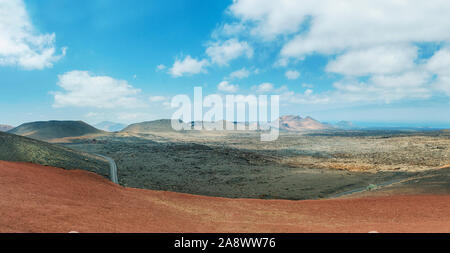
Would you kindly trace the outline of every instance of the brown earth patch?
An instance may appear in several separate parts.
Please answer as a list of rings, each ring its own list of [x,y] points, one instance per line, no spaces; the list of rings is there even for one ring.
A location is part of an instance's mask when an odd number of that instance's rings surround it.
[[[175,193],[133,189],[120,187],[93,173],[82,171],[71,171],[26,163],[19,163],[0,161],[0,232],[59,232],[66,233],[70,231],[89,232],[361,232],[366,233],[370,231],[389,232],[450,232],[450,195],[409,195],[370,197],[346,199],[297,201],[214,198]]]

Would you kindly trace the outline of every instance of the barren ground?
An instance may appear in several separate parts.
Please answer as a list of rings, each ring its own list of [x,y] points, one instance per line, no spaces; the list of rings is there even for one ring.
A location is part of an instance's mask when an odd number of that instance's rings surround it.
[[[71,231],[88,232],[365,232],[373,231],[384,232],[450,232],[450,195],[393,195],[380,194],[376,197],[369,196],[347,199],[297,201],[232,199],[196,196],[184,194],[126,188],[115,185],[96,174],[84,171],[72,171],[26,163],[17,163],[0,161],[0,232],[67,232]]]
[[[294,133],[283,132],[278,140],[273,142],[260,142],[259,133],[251,132],[228,132],[190,131],[181,133],[172,131],[158,131],[146,134],[133,134],[123,133],[105,136],[96,136],[95,141],[86,138],[75,140],[68,147],[109,156],[117,161],[120,185],[136,188],[170,191],[193,194],[220,197],[299,200],[327,198],[357,189],[387,184],[392,182],[425,175],[431,171],[450,164],[450,134],[442,131],[383,131],[361,131]]]

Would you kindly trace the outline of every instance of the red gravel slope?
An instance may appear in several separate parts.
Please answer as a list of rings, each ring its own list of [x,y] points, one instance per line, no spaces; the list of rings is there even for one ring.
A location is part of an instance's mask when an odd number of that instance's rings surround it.
[[[365,232],[373,231],[386,232],[450,232],[450,195],[395,196],[352,199],[305,201],[230,199],[196,196],[184,194],[124,188],[113,184],[97,175],[83,171],[72,171],[24,163],[17,163],[0,161],[0,232],[67,232],[75,230],[81,232]]]

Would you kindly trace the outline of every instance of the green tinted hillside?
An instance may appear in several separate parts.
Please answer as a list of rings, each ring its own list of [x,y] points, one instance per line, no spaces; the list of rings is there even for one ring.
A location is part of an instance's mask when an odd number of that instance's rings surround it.
[[[163,119],[161,120],[151,121],[133,124],[130,125],[121,131],[122,132],[137,133],[143,133],[159,131],[173,131],[171,124],[171,120],[167,119]]]
[[[90,134],[94,134],[105,133],[89,125],[82,121],[46,121],[44,122],[36,122],[26,123],[19,126],[7,132],[14,134],[29,137],[34,139],[43,140],[48,140],[67,137],[76,137]]]
[[[67,169],[81,169],[91,171],[106,177],[109,175],[109,164],[105,161],[93,155],[73,150],[65,147],[11,134],[0,132],[0,160],[23,162],[28,162]]]

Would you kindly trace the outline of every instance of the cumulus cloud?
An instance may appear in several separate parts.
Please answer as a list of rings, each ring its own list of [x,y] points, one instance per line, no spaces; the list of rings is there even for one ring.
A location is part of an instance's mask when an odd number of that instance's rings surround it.
[[[257,86],[256,87],[256,91],[262,93],[266,92],[270,92],[274,90],[274,85],[271,83],[263,83]]]
[[[133,87],[124,80],[118,80],[108,76],[96,76],[86,71],[71,71],[59,76],[57,85],[63,89],[64,91],[53,92],[54,98],[54,107],[58,108],[63,107],[78,107],[111,108],[134,108],[143,107],[146,105],[138,99],[137,96],[140,92],[140,90]]]
[[[420,99],[429,98],[431,95],[431,90],[426,86],[430,79],[430,75],[425,72],[408,72],[403,74],[393,75],[387,75],[373,76],[366,82],[361,83],[357,82],[338,82],[333,85],[336,89],[334,96],[335,98],[335,102],[365,102],[370,101],[374,102],[379,101],[383,101],[387,103],[404,99]]]
[[[92,112],[88,112],[90,113],[85,114],[85,117],[92,118],[96,118],[100,116],[103,116],[103,113]]]
[[[307,89],[306,91],[305,89],[304,95],[309,96],[313,93],[313,90],[311,89]]]
[[[160,102],[165,101],[169,98],[162,96],[153,96],[148,99],[152,102]]]
[[[156,67],[156,71],[161,71],[167,68],[166,67],[166,66],[162,64],[161,64]]]
[[[176,59],[175,62],[169,72],[173,77],[180,77],[187,74],[188,75],[203,73],[207,72],[206,71],[205,67],[209,64],[207,60],[203,59],[204,60],[200,60],[193,58],[189,55],[188,55],[183,59],[185,60]]]
[[[266,0],[234,0],[228,9],[233,21],[220,25],[213,33],[213,38],[217,41],[207,45],[206,54],[209,58],[210,65],[226,66],[233,60],[243,56],[252,58],[254,50],[247,41],[251,41],[254,46],[271,47],[267,52],[272,52],[274,48],[278,48],[278,56],[274,61],[274,67],[286,68],[285,77],[294,80],[299,78],[300,72],[287,68],[291,63],[304,60],[311,55],[323,55],[329,61],[323,71],[338,74],[340,79],[328,90],[313,90],[311,84],[302,84],[306,91],[299,93],[283,90],[284,96],[287,100],[297,103],[346,103],[391,102],[406,99],[426,99],[434,95],[450,95],[450,50],[446,45],[450,44],[450,20],[447,16],[450,11],[450,2],[439,0],[423,1],[419,0],[403,1],[381,0],[377,1],[365,0],[344,0],[340,1],[330,0],[282,0],[278,1]],[[421,47],[419,43],[428,43],[445,45],[428,60],[419,55]],[[202,73],[209,61],[189,59],[198,65],[195,71],[174,71],[175,63],[170,72],[174,76],[180,76],[186,73]],[[260,92],[279,91],[268,82],[252,88]],[[250,73],[246,68],[230,73],[229,78],[247,78]],[[237,91],[237,86],[224,81],[217,87],[223,91]],[[263,52],[261,57],[268,57]],[[178,61],[180,66],[185,61]]]
[[[414,62],[417,57],[417,47],[408,45],[401,46],[378,46],[366,49],[351,50],[337,57],[337,59],[328,63],[326,71],[352,76],[363,76],[373,74],[386,74],[401,73],[405,71],[413,69],[416,66]]]
[[[223,24],[217,28],[213,31],[212,36],[214,38],[227,37],[234,36],[238,35],[248,29],[246,27],[244,24],[234,22],[236,23],[226,24],[228,23]]]
[[[253,23],[251,33],[265,39],[272,39],[281,34],[288,34],[297,32],[307,15],[308,11],[314,5],[318,5],[317,1],[293,1],[285,0],[281,1],[265,0],[236,0],[229,8],[230,12],[236,17],[240,19],[245,23]]]
[[[219,91],[227,92],[232,93],[237,92],[239,87],[238,85],[232,84],[231,84],[227,81],[222,81],[217,87]]]
[[[304,18],[310,16],[312,21],[308,32],[298,34],[282,48],[282,55],[289,57],[301,57],[315,52],[325,54],[338,53],[350,49],[368,48],[380,45],[394,45],[415,42],[425,42],[448,41],[450,37],[448,33],[450,22],[446,17],[446,13],[450,10],[450,3],[438,0],[424,2],[419,0],[407,1],[392,1],[388,0],[374,1],[367,0],[363,1],[343,1],[323,0],[311,6],[303,6],[307,1],[296,1],[297,5],[293,8],[304,10]]]
[[[448,41],[450,37],[448,32],[450,25],[447,14],[450,10],[450,3],[439,0],[423,1],[419,0],[401,1],[382,0],[378,1],[364,0],[359,1],[345,0],[341,1],[327,0],[310,1],[306,0],[289,1],[253,0],[236,0],[229,8],[231,14],[249,25],[252,29],[251,33],[272,41],[277,35],[296,34],[294,38],[283,47],[282,54],[289,57],[300,57],[314,52],[330,54],[351,48],[365,48],[377,45],[386,44],[408,43],[412,41],[430,42],[437,41]],[[301,29],[303,25],[309,25],[308,29]]]
[[[305,86],[307,89],[302,93],[297,93],[290,91],[285,92],[282,98],[284,102],[300,104],[352,104],[356,103],[361,104],[380,103],[378,102],[388,103],[395,102],[404,99],[426,99],[432,97],[432,90],[428,86],[431,76],[426,71],[420,71],[416,72],[410,72],[402,74],[388,75],[380,75],[374,76],[365,82],[360,82],[356,80],[344,80],[333,83],[334,90],[330,90],[322,93],[314,93],[311,86]]]
[[[233,38],[222,42],[216,42],[211,44],[206,50],[206,54],[210,57],[212,62],[217,64],[221,66],[226,65],[231,61],[244,55],[250,58],[253,56],[253,49],[247,42],[243,41],[239,41]]]
[[[55,34],[40,34],[34,27],[26,10],[25,3],[21,0],[0,0],[0,66],[18,66],[28,70],[41,69],[52,67],[54,63],[61,59],[65,54],[67,48],[63,48],[61,54],[56,54],[55,43]]]
[[[432,57],[426,64],[426,69],[437,76],[436,80],[432,83],[432,87],[438,91],[443,92],[448,96],[450,96],[450,48],[447,47],[442,49],[435,53]]]
[[[298,71],[292,70],[290,70],[285,73],[286,78],[290,80],[294,80],[299,78],[300,74]]]
[[[242,68],[242,69],[235,71],[230,74],[230,78],[235,78],[240,79],[247,78],[250,74],[250,73],[246,68]]]
[[[333,89],[320,93],[290,93],[290,98],[298,102],[350,102],[381,101],[388,102],[406,99],[425,99],[436,94],[450,95],[450,50],[446,47],[435,53],[429,60],[419,57],[419,43],[450,44],[450,19],[446,16],[450,11],[450,2],[439,0],[422,1],[418,0],[402,1],[382,0],[378,1],[364,0],[357,1],[349,0],[338,1],[332,0],[319,0],[315,1],[303,0],[292,1],[286,0],[277,1],[265,0],[235,0],[228,11],[235,19],[234,24],[245,24],[240,29],[257,40],[262,39],[266,45],[280,45],[279,56],[274,65],[278,67],[287,67],[291,62],[302,60],[311,55],[323,55],[330,59],[324,71],[342,75],[342,79],[334,84]]]
[[[301,93],[297,93],[293,91],[289,90],[287,86],[282,86],[277,88],[274,84],[270,83],[263,83],[252,87],[252,91],[253,90],[259,93],[272,93],[280,95],[280,102],[282,105],[297,104],[326,104],[330,103],[330,98],[328,95],[320,94],[313,94],[313,89],[308,89]]]
[[[151,119],[154,119],[154,115],[150,114],[151,113],[137,112],[120,112],[115,115],[119,121],[130,122],[143,121],[147,121]]]

